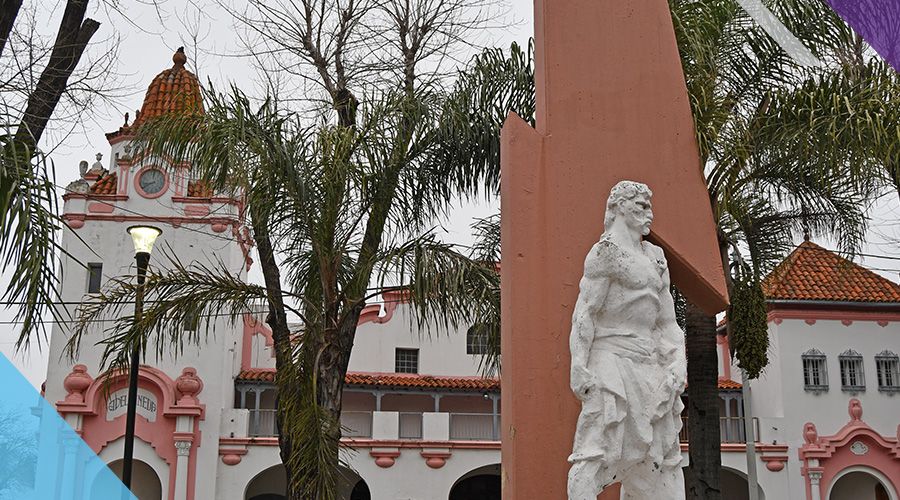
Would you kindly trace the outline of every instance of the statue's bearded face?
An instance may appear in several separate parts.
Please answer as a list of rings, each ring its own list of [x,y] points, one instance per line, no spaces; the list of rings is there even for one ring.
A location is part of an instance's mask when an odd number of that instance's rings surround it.
[[[650,231],[650,226],[653,219],[652,207],[648,196],[644,194],[638,194],[630,199],[623,200],[619,202],[619,210],[627,225],[631,230],[635,231],[644,236],[648,235]]]

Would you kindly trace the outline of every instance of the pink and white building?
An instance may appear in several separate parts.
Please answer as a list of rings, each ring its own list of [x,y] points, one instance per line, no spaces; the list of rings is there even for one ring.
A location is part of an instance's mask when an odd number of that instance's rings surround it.
[[[900,287],[806,241],[768,281],[771,363],[761,379],[752,383],[757,465],[762,500],[900,500],[900,410],[898,360],[900,349]],[[478,375],[484,345],[467,329],[423,335],[412,325],[408,307],[398,295],[386,294],[363,311],[346,382],[342,420],[347,429],[343,458],[352,468],[342,498],[350,500],[500,499],[500,381]],[[255,317],[247,315],[239,326],[217,317],[205,343],[156,360],[152,348],[140,369],[134,476],[135,492],[141,500],[171,499],[274,500],[283,498],[285,482],[274,425],[275,384],[271,332]],[[69,260],[64,263],[63,300],[75,304],[113,277],[134,275],[133,249],[126,228],[140,222],[162,228],[150,266],[165,266],[166,254],[177,256],[185,264],[222,262],[244,279],[255,255],[249,232],[241,223],[241,202],[214,194],[191,177],[189,164],[173,165],[164,158],[132,156],[129,145],[136,127],[147,118],[201,102],[196,80],[176,54],[175,66],[154,78],[135,123],[107,135],[112,151],[105,162],[97,161],[65,196],[63,247],[88,268]],[[45,397],[101,458],[115,470],[122,468],[126,377],[115,377],[107,394],[99,367],[105,323],[99,324],[85,339],[74,363],[63,355],[69,333],[60,325],[54,326]],[[722,424],[724,499],[747,499],[742,395],[723,335],[720,386]],[[91,484],[77,486],[89,493]]]

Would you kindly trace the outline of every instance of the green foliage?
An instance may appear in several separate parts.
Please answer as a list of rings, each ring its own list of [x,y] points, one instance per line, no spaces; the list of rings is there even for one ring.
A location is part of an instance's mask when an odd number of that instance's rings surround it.
[[[769,344],[766,300],[760,282],[751,278],[736,282],[731,298],[731,304],[726,315],[731,327],[731,337],[739,367],[746,371],[747,375],[750,379],[756,379],[768,363],[768,348]]]
[[[58,232],[64,223],[59,216],[52,167],[46,157],[30,148],[12,134],[0,135],[0,259],[4,270],[12,270],[10,280],[1,298],[15,305],[16,313],[14,320],[22,324],[16,344],[16,349],[27,349],[33,336],[40,343],[47,335],[43,316],[49,313],[56,322],[66,319],[65,313],[53,304],[59,301],[59,278],[56,273],[57,257],[64,252],[58,242]]]

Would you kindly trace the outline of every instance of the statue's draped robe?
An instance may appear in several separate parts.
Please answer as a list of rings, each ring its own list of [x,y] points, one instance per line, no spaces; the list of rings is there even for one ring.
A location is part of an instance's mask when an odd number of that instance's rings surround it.
[[[573,449],[568,461],[598,460],[601,464],[600,484],[607,485],[620,480],[632,470],[642,470],[639,464],[672,467],[680,465],[681,457],[678,435],[682,427],[681,414],[683,407],[680,396],[685,386],[685,362],[683,352],[684,335],[678,328],[664,327],[643,331],[628,331],[595,327],[587,368],[595,377],[594,386],[588,394],[582,396],[582,410],[577,423]],[[658,280],[653,280],[655,290],[647,290],[657,296],[670,293],[665,257],[661,249],[643,241],[644,255],[657,266]],[[603,259],[607,262],[623,258],[623,251],[607,240],[601,239],[590,252],[586,268],[591,258]]]

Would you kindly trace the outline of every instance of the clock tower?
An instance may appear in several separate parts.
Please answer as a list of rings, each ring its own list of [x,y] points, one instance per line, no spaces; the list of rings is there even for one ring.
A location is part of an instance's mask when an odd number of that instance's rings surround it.
[[[100,153],[91,167],[82,161],[81,178],[70,184],[64,197],[63,218],[66,222],[61,243],[67,255],[63,258],[61,293],[70,317],[76,318],[76,305],[100,291],[112,279],[132,279],[135,275],[134,250],[127,227],[148,224],[163,230],[155,245],[149,269],[163,269],[176,259],[184,265],[201,264],[210,267],[227,267],[230,273],[244,279],[252,262],[250,234],[242,222],[242,201],[215,193],[192,173],[190,162],[173,162],[161,155],[136,153],[131,144],[139,128],[151,118],[187,111],[204,111],[197,77],[185,68],[186,56],[181,48],[173,56],[173,66],[155,76],[133,121],[106,135],[112,151],[106,159]],[[244,325],[234,325],[225,318],[211,318],[208,332],[184,332],[200,338],[199,344],[190,344],[182,351],[157,357],[153,338],[140,363],[134,453],[133,485],[139,498],[189,499],[206,497],[194,491],[195,485],[216,483],[216,467],[198,467],[198,463],[217,464],[222,408],[234,408],[234,380],[241,368],[240,354]],[[67,324],[55,324],[52,332],[50,362],[44,396],[112,470],[120,474],[124,447],[127,374],[108,374],[101,369],[102,343],[116,316],[97,321],[82,341],[76,359],[67,357],[66,344],[71,335]],[[134,310],[127,306],[116,314],[131,315]]]

